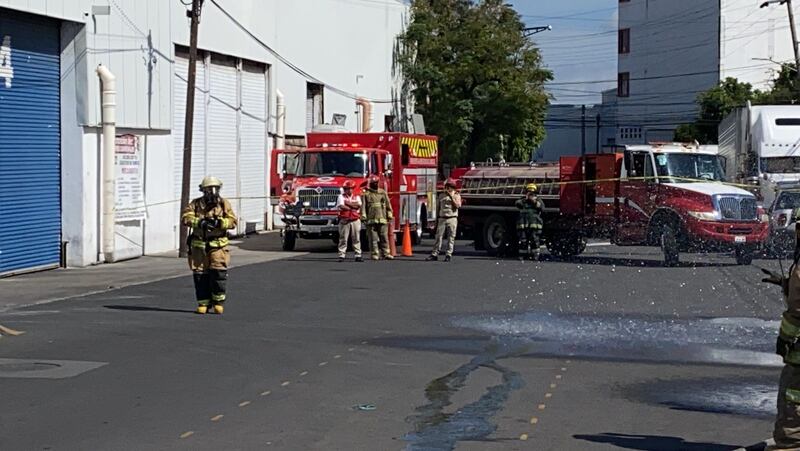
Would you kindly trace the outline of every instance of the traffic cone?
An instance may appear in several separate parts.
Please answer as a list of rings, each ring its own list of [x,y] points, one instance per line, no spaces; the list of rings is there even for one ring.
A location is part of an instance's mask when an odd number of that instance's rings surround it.
[[[411,241],[410,227],[407,221],[404,226],[403,234],[402,249],[402,256],[409,257],[413,256],[413,253]]]

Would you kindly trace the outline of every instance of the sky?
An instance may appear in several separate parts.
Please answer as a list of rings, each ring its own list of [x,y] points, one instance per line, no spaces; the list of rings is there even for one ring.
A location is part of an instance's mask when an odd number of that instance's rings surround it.
[[[548,89],[554,97],[553,104],[593,104],[602,102],[600,91],[615,87],[615,83],[573,83],[597,80],[614,80],[617,75],[617,14],[618,0],[509,0],[529,27],[551,25],[554,29],[534,35],[532,38],[542,51],[545,65],[554,71],[554,79]]]

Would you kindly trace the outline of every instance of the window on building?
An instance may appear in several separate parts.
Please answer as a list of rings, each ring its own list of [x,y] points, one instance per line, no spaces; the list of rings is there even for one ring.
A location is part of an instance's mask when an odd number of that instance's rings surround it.
[[[307,130],[311,130],[316,126],[322,124],[324,115],[323,101],[324,85],[313,83],[307,83],[306,117],[306,126]]]
[[[630,27],[625,29],[620,29],[618,33],[618,54],[626,54],[630,53]]]
[[[617,96],[620,97],[629,97],[630,93],[630,72],[618,73],[618,77]]]

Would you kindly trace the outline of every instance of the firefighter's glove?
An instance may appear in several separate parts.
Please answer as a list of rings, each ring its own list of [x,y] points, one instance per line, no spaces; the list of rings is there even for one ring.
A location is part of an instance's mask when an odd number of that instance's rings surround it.
[[[769,277],[762,278],[762,282],[773,284],[781,287],[784,296],[788,296],[788,279],[784,277],[761,267],[761,271]]]
[[[786,359],[790,351],[792,351],[795,345],[795,342],[786,340],[780,336],[778,336],[776,344],[776,354]]]
[[[209,220],[209,224],[212,229],[217,229],[221,228],[222,224],[222,223],[221,219],[217,218],[212,218],[214,219]]]

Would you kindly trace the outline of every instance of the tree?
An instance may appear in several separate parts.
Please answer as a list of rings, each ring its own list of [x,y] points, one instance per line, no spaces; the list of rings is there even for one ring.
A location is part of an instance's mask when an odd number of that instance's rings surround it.
[[[735,108],[742,105],[760,95],[760,91],[754,91],[751,84],[739,82],[737,79],[729,77],[713,88],[700,94],[696,101],[699,106],[698,118],[694,123],[681,125],[676,129],[675,136],[676,141],[687,142],[696,140],[703,144],[717,143],[717,129],[720,122]]]
[[[549,99],[543,84],[552,79],[552,72],[543,68],[540,51],[523,35],[523,23],[513,8],[502,0],[413,0],[411,8],[411,22],[400,40],[402,47],[399,58],[407,89],[411,89],[416,111],[424,116],[428,130],[440,137],[443,162],[458,164],[498,157],[502,152],[508,160],[529,160],[533,150],[544,138],[544,120]]]
[[[675,131],[675,141],[687,142],[696,140],[704,144],[716,144],[718,139],[718,125],[734,108],[744,106],[749,101],[754,105],[781,104],[797,104],[800,99],[800,84],[797,80],[794,64],[782,64],[768,91],[754,90],[749,83],[740,82],[734,78],[728,78],[715,87],[699,95],[696,101],[700,108],[698,118],[694,123],[681,125]]]

